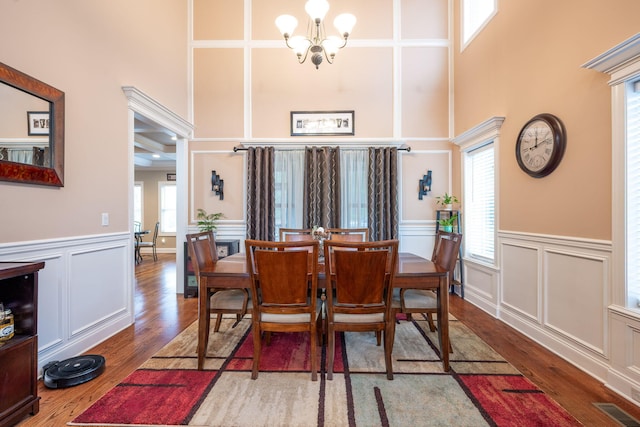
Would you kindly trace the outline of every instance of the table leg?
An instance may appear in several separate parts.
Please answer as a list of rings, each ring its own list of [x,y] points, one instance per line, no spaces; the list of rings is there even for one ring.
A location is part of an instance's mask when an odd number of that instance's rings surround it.
[[[449,284],[448,275],[440,278],[438,301],[438,318],[439,322],[438,327],[440,342],[440,347],[443,363],[443,370],[447,373],[450,369],[450,365],[449,361],[450,357],[449,324],[448,310],[449,302],[449,295],[448,288]]]
[[[206,284],[206,278],[200,278],[198,297],[199,301],[198,322],[198,335],[197,358],[197,370],[203,370],[208,343],[208,337],[210,326],[210,299],[208,295]]]

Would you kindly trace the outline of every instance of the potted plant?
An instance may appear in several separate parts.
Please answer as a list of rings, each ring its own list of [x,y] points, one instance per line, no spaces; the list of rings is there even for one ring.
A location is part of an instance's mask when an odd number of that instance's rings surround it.
[[[453,225],[456,224],[458,218],[457,214],[454,214],[447,218],[445,218],[438,220],[438,222],[443,231],[448,232],[452,232],[453,230]]]
[[[438,196],[434,199],[436,199],[436,203],[442,206],[446,209],[451,210],[453,205],[453,203],[459,203],[459,202],[458,198],[454,195],[449,195],[446,191],[443,196]]]
[[[217,229],[217,221],[222,218],[224,218],[224,214],[220,212],[216,213],[209,214],[203,209],[197,209],[197,220],[198,227],[201,232],[214,231]]]

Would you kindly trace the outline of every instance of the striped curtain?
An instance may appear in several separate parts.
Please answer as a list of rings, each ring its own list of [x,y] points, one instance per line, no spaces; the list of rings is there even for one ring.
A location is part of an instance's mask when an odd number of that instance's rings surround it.
[[[309,228],[316,226],[335,228],[340,228],[340,153],[338,147],[307,147],[305,151],[304,205],[304,227]]]
[[[246,238],[251,239],[267,240],[271,241],[275,240],[275,191],[274,168],[274,151],[273,147],[250,147],[247,151],[247,228]]]
[[[369,147],[368,195],[368,217],[370,240],[398,239],[398,168],[397,147]]]

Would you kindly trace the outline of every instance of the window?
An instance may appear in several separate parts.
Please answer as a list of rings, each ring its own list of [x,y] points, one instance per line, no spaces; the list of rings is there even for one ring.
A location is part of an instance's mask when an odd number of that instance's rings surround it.
[[[168,234],[173,234],[175,235],[177,227],[176,213],[177,203],[177,191],[175,182],[165,182],[158,182],[158,190],[159,198],[158,202],[159,206],[159,218],[160,226],[159,233]]]
[[[464,154],[464,195],[463,199],[465,215],[465,252],[468,257],[494,264],[495,258],[495,174],[494,144],[490,143],[477,148],[472,149]]]
[[[304,166],[305,150],[275,150],[274,168],[275,172],[275,224],[277,236],[279,228],[303,228],[304,175]],[[345,149],[340,151],[341,175],[341,223],[338,227],[347,228],[363,228],[368,226],[368,149]]]
[[[626,178],[626,192],[625,196],[626,200],[626,262],[627,269],[626,274],[627,279],[628,307],[640,307],[640,79],[626,83],[625,87],[626,133]]]
[[[135,182],[133,192],[133,219],[134,223],[142,224],[143,212],[143,182]]]
[[[590,69],[609,74],[612,98],[612,230],[613,255],[612,280],[613,285],[612,304],[636,310],[640,309],[640,246],[638,240],[640,236],[640,167],[640,34],[636,34],[583,65],[585,69]]]
[[[475,37],[497,12],[497,0],[461,0],[462,23],[461,27],[462,35],[462,41],[463,49]]]

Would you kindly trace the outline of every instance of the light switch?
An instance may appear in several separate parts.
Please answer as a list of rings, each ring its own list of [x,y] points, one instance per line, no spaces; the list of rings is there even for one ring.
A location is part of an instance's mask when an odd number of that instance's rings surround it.
[[[108,226],[109,224],[109,214],[107,213],[102,213],[102,226]]]

